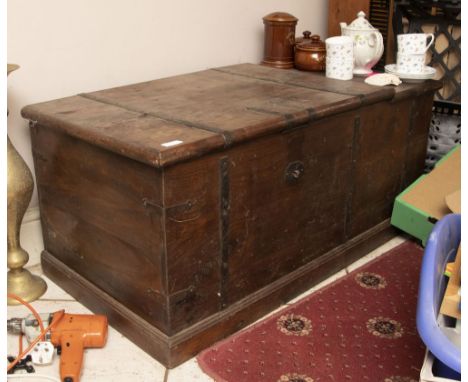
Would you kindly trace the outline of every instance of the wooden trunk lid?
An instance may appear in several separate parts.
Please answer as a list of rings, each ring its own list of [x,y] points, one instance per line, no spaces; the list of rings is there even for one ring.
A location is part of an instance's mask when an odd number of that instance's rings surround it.
[[[438,82],[430,81],[417,85],[403,85],[397,88],[368,86],[360,79],[349,81],[331,80],[320,74],[275,69],[253,64],[240,64],[136,84],[83,94],[28,106],[21,111],[24,117],[38,123],[62,130],[77,138],[155,167],[162,167],[192,158],[267,134],[288,129],[334,114],[354,109],[364,105],[396,97],[400,98],[440,87]]]

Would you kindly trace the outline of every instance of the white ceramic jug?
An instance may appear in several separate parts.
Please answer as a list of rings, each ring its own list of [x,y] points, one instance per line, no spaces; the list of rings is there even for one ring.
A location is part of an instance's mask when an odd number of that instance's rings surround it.
[[[340,23],[342,35],[349,36],[353,39],[354,45],[354,68],[353,73],[356,75],[367,75],[372,72],[372,68],[379,60],[382,56],[384,49],[383,38],[380,32],[375,28],[366,20],[364,12],[360,11],[357,15],[358,17],[352,23],[348,25],[344,22]]]

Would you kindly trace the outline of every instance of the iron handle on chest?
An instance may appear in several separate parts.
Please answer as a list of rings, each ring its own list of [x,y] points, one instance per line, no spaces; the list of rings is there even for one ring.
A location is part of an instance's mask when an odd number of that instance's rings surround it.
[[[299,161],[293,161],[288,164],[285,171],[285,179],[287,183],[292,184],[296,183],[302,176],[304,172],[304,166],[303,162]]]

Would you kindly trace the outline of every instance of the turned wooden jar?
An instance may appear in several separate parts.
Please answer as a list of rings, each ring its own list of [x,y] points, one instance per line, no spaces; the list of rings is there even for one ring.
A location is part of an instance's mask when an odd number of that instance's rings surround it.
[[[265,27],[264,58],[261,64],[277,68],[288,69],[294,67],[294,56],[295,34],[295,30],[298,19],[290,14],[282,12],[274,12],[264,17],[263,20]]]

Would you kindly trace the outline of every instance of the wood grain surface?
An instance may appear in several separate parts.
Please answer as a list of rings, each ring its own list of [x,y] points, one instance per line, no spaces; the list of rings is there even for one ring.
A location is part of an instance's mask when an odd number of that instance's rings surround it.
[[[281,70],[253,64],[241,64],[105,90],[28,106],[22,109],[23,117],[45,125],[62,129],[72,136],[158,168],[184,161],[214,151],[219,151],[237,143],[296,127],[332,115],[396,97],[406,99],[415,95],[433,91],[441,86],[437,81],[427,81],[422,84],[380,88],[365,84],[361,78],[348,81],[328,79],[322,74],[301,72],[296,70]],[[181,141],[177,145],[163,146],[173,141]]]

